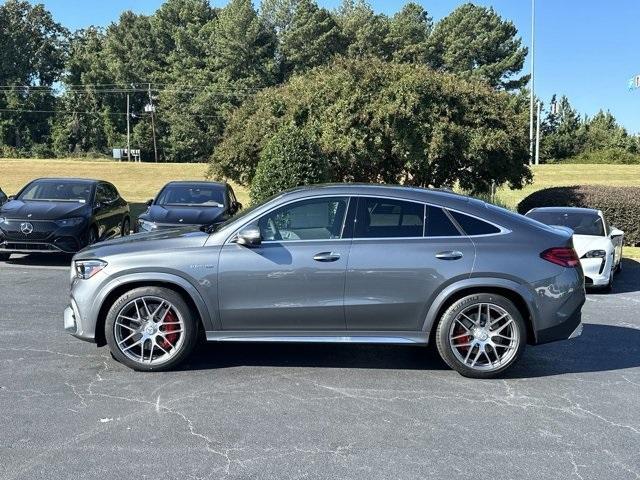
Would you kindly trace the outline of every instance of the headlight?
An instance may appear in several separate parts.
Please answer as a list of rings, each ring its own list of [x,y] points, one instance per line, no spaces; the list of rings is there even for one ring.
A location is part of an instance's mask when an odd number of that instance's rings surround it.
[[[603,258],[606,256],[606,252],[603,250],[591,250],[586,253],[583,257],[584,258]]]
[[[76,277],[82,279],[89,279],[102,270],[107,266],[107,262],[100,260],[76,260],[75,263],[75,267]]]
[[[138,222],[139,230],[148,232],[157,229],[157,225],[153,222],[141,219],[138,219]]]
[[[72,218],[62,219],[55,222],[58,226],[63,227],[67,227],[76,226],[80,224],[84,221],[84,217],[74,217]]]

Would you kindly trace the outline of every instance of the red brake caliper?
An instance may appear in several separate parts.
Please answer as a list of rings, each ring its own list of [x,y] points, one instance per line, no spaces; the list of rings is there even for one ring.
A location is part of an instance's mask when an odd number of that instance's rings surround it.
[[[178,333],[169,333],[179,329],[179,323],[173,323],[178,321],[174,313],[170,310],[165,317],[165,322],[170,323],[165,325],[163,330],[165,339],[162,340],[161,343],[162,348],[168,349],[175,345],[175,343],[178,337]]]
[[[470,342],[471,340],[471,335],[467,335],[462,337],[456,338],[455,343],[456,344],[466,344]],[[454,336],[463,335],[466,331],[463,327],[459,326],[458,325],[454,331]],[[463,346],[465,347],[458,347],[462,352],[466,353],[469,347],[467,346]]]

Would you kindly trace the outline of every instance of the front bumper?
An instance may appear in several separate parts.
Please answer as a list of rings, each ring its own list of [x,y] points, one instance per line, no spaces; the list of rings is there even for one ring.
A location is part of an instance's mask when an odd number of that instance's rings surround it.
[[[63,323],[65,331],[70,334],[79,339],[90,342],[95,343],[95,332],[85,328],[75,300],[72,297],[70,303],[65,309],[63,319]]]
[[[86,243],[86,228],[85,224],[67,227],[60,227],[52,221],[30,221],[33,231],[25,235],[20,229],[20,224],[26,222],[12,219],[4,223],[0,231],[0,253],[74,253],[82,249]]]
[[[610,282],[612,255],[609,255],[604,258],[582,258],[580,261],[584,273],[586,286],[605,286]]]

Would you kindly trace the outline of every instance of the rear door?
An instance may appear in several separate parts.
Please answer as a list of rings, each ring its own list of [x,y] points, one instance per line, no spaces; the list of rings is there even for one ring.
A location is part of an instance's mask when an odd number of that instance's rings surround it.
[[[442,208],[407,200],[379,197],[359,197],[354,232],[347,268],[345,291],[345,314],[348,329],[358,331],[416,331],[421,329],[429,306],[429,301],[448,280],[471,275],[475,252],[473,243],[454,225]]]

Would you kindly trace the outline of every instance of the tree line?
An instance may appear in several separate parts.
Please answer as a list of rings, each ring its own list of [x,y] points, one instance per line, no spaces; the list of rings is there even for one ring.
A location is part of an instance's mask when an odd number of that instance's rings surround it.
[[[421,5],[409,1],[392,17],[374,12],[366,0],[344,0],[336,10],[324,9],[313,0],[263,0],[257,10],[250,0],[230,0],[224,8],[213,8],[207,0],[166,0],[152,16],[127,11],[106,28],[92,27],[70,32],[43,7],[23,0],[7,0],[0,8],[0,156],[81,156],[110,155],[112,148],[126,146],[127,119],[130,126],[132,148],[141,148],[144,161],[153,160],[155,150],[161,162],[211,162],[211,172],[250,185],[256,175],[267,180],[258,165],[262,158],[286,155],[270,144],[288,134],[297,156],[303,152],[320,162],[310,170],[326,180],[400,181],[423,185],[446,186],[454,182],[466,183],[471,190],[486,190],[492,181],[519,184],[527,181],[527,85],[529,77],[521,73],[527,53],[513,23],[500,17],[493,9],[466,3],[436,23]],[[613,127],[626,151],[633,152],[638,144],[606,113],[584,122],[563,98],[558,113],[544,118],[543,157],[553,159],[577,155],[597,144],[596,137],[610,142]]]

